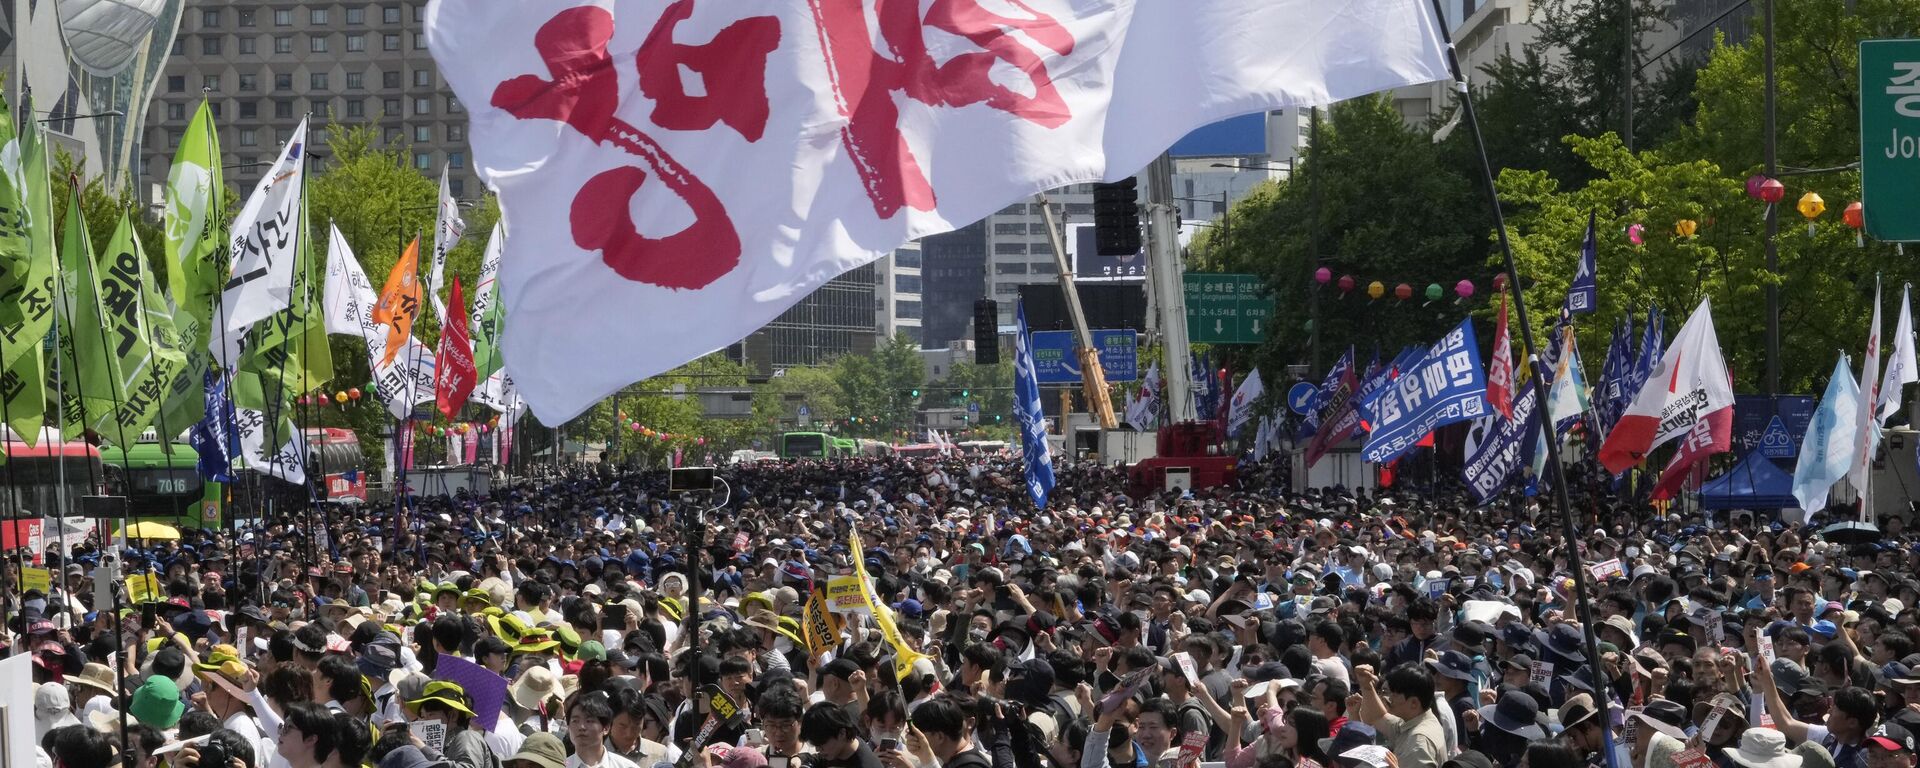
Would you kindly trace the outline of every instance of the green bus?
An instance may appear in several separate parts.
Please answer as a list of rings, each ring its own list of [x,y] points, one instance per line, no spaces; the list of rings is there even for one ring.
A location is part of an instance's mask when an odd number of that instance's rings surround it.
[[[851,457],[857,454],[857,442],[851,439],[838,438],[828,434],[819,432],[787,432],[782,435],[779,445],[779,455],[784,459],[827,459]]]
[[[175,443],[169,447],[158,442],[141,442],[125,448],[113,446],[100,448],[101,461],[116,491],[127,498],[129,517],[144,520],[157,520],[185,528],[217,527],[220,523],[218,484],[206,484],[197,471],[197,454],[189,444]]]

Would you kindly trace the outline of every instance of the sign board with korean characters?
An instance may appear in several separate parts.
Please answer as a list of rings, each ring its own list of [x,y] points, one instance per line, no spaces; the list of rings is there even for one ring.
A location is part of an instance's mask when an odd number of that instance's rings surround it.
[[[1864,231],[1867,236],[1880,241],[1907,242],[1920,241],[1920,39],[1862,40],[1859,51],[1862,200],[1864,204]]]

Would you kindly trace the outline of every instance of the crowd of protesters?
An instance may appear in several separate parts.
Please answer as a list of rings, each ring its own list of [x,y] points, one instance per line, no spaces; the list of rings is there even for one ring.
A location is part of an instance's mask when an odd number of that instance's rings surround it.
[[[1264,468],[1245,473],[1239,486],[1128,499],[1118,469],[1062,464],[1049,505],[1034,509],[1014,459],[778,462],[722,469],[725,489],[709,498],[667,494],[665,473],[570,472],[504,486],[490,495],[414,498],[405,510],[321,509],[122,550],[121,575],[154,574],[160,592],[140,604],[95,588],[104,552],[91,544],[39,553],[55,577],[51,590],[19,590],[17,562],[8,562],[6,647],[32,656],[34,733],[42,766],[603,768],[1569,768],[1913,768],[1920,723],[1920,545],[1898,519],[1879,520],[1879,534],[1838,540],[1769,512],[1665,512],[1595,497],[1580,505],[1578,542],[1567,542],[1552,511],[1524,498],[1476,509],[1447,492],[1288,491]],[[876,609],[832,610],[821,590],[864,569]],[[699,552],[688,551],[689,506],[707,507]]]

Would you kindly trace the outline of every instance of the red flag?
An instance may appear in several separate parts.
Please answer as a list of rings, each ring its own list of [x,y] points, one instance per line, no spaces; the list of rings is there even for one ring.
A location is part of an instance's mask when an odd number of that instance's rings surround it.
[[[1512,419],[1512,399],[1514,378],[1508,320],[1507,296],[1504,290],[1501,295],[1502,301],[1497,319],[1496,330],[1489,359],[1487,378],[1487,398],[1490,405],[1506,419]]]
[[[447,322],[443,327],[437,354],[435,381],[436,403],[441,413],[450,419],[464,406],[476,383],[477,372],[473,361],[467,314],[460,281],[455,277],[449,299]]]

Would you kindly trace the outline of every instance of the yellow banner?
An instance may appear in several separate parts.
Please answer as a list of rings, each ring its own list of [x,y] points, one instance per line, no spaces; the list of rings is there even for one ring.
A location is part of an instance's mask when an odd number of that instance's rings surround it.
[[[842,624],[840,619],[829,608],[824,588],[814,588],[811,593],[803,613],[802,628],[803,638],[808,647],[813,666],[818,666],[821,656],[837,644]]]
[[[830,609],[835,612],[867,612],[868,605],[863,586],[864,582],[860,577],[850,575],[834,577],[828,580],[826,587],[826,601]]]
[[[21,585],[23,591],[30,590],[40,590],[43,594],[51,591],[51,574],[49,570],[44,568],[27,567],[22,568]]]
[[[127,578],[126,583],[129,602],[135,604],[160,600],[162,594],[158,578],[153,574],[137,574]]]
[[[910,675],[915,662],[928,657],[914,650],[906,643],[893,619],[892,610],[875,596],[870,588],[864,562],[864,553],[857,530],[850,533],[849,547],[854,563],[855,577],[882,635],[894,650],[894,664],[897,681]]]

